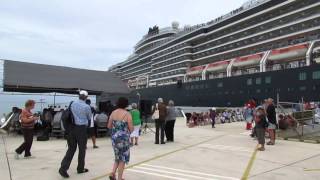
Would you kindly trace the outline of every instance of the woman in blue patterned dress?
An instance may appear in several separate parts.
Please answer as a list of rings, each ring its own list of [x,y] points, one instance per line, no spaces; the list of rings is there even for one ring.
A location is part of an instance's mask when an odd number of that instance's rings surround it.
[[[118,171],[118,180],[122,180],[123,173],[125,166],[129,161],[130,157],[130,134],[133,130],[133,126],[131,114],[125,109],[128,105],[128,99],[122,97],[118,99],[117,105],[117,109],[113,111],[110,117],[108,124],[108,128],[111,129],[111,133],[112,145],[114,150],[115,156],[115,161],[113,167],[112,174],[109,178],[111,179],[109,180],[115,180],[116,174],[117,169]]]

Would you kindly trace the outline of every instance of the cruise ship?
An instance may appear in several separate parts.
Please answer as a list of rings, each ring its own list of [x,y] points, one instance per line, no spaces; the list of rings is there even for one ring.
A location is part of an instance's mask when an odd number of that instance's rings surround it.
[[[320,0],[251,0],[229,13],[208,22],[191,26],[180,27],[179,22],[173,22],[171,27],[160,28],[157,26],[151,27],[134,48],[134,52],[124,61],[110,67],[109,71],[116,73],[133,90],[130,97],[148,100],[156,100],[159,96],[166,100],[173,99],[177,105],[186,106],[241,106],[247,100],[253,98],[260,100],[268,97],[277,98],[283,101],[320,101]]]

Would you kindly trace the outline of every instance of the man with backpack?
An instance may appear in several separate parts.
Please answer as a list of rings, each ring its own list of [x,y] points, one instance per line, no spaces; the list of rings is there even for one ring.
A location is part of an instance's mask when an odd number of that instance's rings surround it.
[[[85,159],[87,140],[87,131],[88,123],[91,119],[92,115],[91,111],[91,107],[84,102],[88,97],[88,91],[80,91],[79,96],[79,100],[70,103],[70,105],[66,112],[63,116],[62,119],[66,127],[66,130],[68,134],[67,138],[68,148],[66,154],[61,163],[61,166],[59,170],[60,175],[65,178],[69,178],[69,174],[67,173],[76,150],[78,145],[79,150],[78,159],[78,165],[77,170],[78,174],[87,173],[89,170],[85,168]]]

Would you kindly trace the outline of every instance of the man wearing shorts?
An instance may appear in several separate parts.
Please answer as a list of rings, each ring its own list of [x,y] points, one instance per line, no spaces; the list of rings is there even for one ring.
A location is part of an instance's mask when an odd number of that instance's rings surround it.
[[[269,145],[274,145],[275,143],[277,122],[276,119],[276,112],[275,107],[273,101],[273,99],[269,98],[267,101],[268,106],[267,107],[267,113],[268,123],[269,121],[268,129],[270,136],[270,141],[266,144]]]

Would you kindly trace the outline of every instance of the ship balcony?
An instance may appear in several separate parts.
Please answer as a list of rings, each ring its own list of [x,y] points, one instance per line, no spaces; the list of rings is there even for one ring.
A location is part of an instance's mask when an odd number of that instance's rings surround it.
[[[305,59],[301,59],[301,60],[294,61],[282,63],[273,64],[275,63],[270,64],[272,63],[267,64],[266,70],[269,71],[275,71],[289,69],[295,68],[304,67],[306,66],[306,62]]]
[[[239,68],[233,68],[232,72],[232,76],[239,76],[249,74],[259,73],[260,71],[260,67],[258,66],[250,66],[252,67]]]

